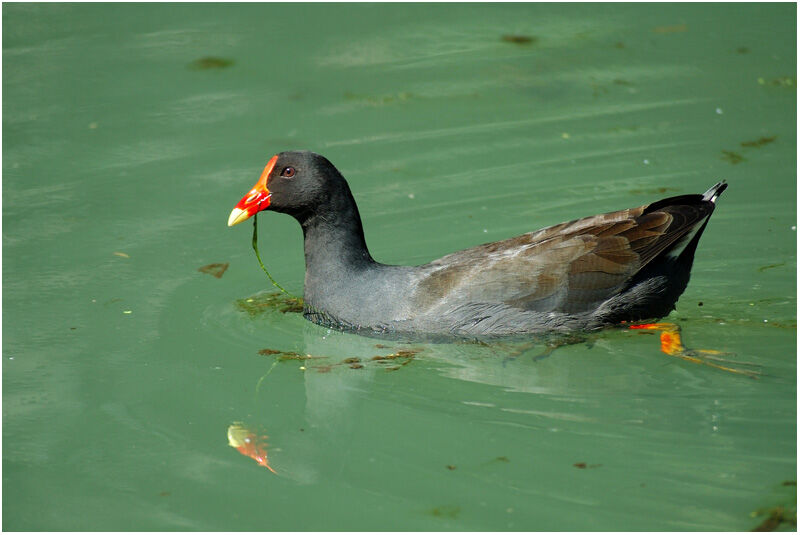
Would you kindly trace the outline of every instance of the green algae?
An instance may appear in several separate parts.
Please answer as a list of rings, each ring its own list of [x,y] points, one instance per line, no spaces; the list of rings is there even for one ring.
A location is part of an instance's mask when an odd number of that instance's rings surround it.
[[[234,61],[229,59],[211,56],[206,56],[193,61],[187,65],[190,70],[211,70],[228,68],[234,64]]]
[[[261,294],[250,297],[236,300],[235,304],[238,309],[252,317],[276,310],[282,313],[303,313],[303,299],[290,296],[277,292],[273,293]]]
[[[735,152],[726,150],[722,150],[722,155],[723,153],[722,159],[725,160],[734,165],[735,165],[747,160],[743,156]]]
[[[752,148],[759,148],[767,144],[774,142],[777,136],[771,136],[769,137],[760,137],[759,139],[752,141],[741,142],[741,147]]]
[[[519,34],[506,34],[501,37],[501,40],[504,42],[510,43],[518,45],[530,45],[538,43],[538,38],[534,36],[523,35]]]

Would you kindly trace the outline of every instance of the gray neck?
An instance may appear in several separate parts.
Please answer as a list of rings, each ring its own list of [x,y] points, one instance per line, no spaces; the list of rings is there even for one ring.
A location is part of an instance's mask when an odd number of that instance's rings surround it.
[[[361,220],[354,200],[348,188],[344,188],[335,192],[331,198],[304,217],[305,213],[297,218],[303,228],[306,269],[305,282],[305,299],[311,306],[326,307],[335,304],[326,302],[327,300],[341,298],[352,293],[354,287],[363,282],[365,276],[369,279],[369,273],[381,266],[372,259],[365,242]]]
[[[304,248],[307,271],[316,272],[323,272],[337,269],[356,271],[369,267],[375,264],[367,248],[360,219],[356,210],[354,218],[349,218],[339,214],[316,214],[307,220],[301,223],[304,235]]]

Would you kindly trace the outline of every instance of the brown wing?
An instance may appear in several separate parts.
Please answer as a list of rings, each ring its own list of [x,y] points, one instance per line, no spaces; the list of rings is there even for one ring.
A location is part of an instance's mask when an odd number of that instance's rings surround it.
[[[448,255],[426,266],[427,276],[421,280],[414,295],[415,303],[421,307],[434,307],[441,302],[449,306],[472,303],[503,303],[520,309],[544,312],[577,312],[588,309],[621,291],[636,273],[656,257],[678,243],[706,218],[714,208],[712,203],[704,201],[699,194],[668,199],[649,205],[575,220],[498,242],[486,244]]]

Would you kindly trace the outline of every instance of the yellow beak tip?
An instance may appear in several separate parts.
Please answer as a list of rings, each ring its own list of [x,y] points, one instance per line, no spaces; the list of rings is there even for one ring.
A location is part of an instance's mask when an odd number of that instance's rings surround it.
[[[231,213],[228,220],[228,226],[230,227],[235,225],[249,218],[249,216],[246,211],[242,210],[238,208],[234,208]]]

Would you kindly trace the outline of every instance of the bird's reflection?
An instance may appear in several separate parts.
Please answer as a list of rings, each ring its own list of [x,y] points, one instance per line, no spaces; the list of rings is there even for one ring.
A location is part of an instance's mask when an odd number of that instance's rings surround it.
[[[468,342],[441,344],[417,344],[383,340],[330,330],[309,323],[304,329],[301,350],[287,351],[267,347],[258,353],[273,361],[268,371],[251,386],[256,392],[257,408],[249,421],[231,423],[227,430],[228,444],[274,474],[305,484],[319,481],[323,471],[326,479],[341,474],[355,461],[348,453],[354,450],[355,435],[366,430],[359,416],[373,411],[367,406],[376,399],[383,399],[386,386],[402,384],[403,389],[411,390],[405,382],[387,382],[381,374],[414,374],[416,367],[423,366],[423,377],[437,376],[496,387],[493,391],[482,390],[484,397],[454,400],[464,405],[489,408],[498,419],[509,418],[508,414],[528,413],[560,422],[592,422],[593,415],[573,413],[575,406],[565,409],[553,400],[586,394],[596,388],[604,392],[616,386],[638,392],[637,382],[647,381],[648,374],[633,371],[641,362],[626,360],[625,373],[593,375],[587,366],[603,366],[596,358],[589,359],[585,352],[595,348],[606,357],[603,361],[626,357],[616,355],[626,338],[639,337],[623,330],[563,340]],[[511,391],[536,395],[524,407],[504,407],[502,398],[491,393]],[[301,383],[303,392],[287,392],[287,387],[296,390]],[[430,380],[416,377],[413,384]],[[269,443],[264,429],[271,429]],[[297,373],[303,376],[302,383],[297,382]],[[555,347],[557,356],[551,356]]]
[[[257,411],[249,421],[232,423],[228,428],[228,443],[238,451],[275,474],[302,483],[313,483],[319,479],[319,472],[324,465],[327,476],[333,470],[342,470],[347,460],[340,452],[347,452],[359,405],[370,390],[375,373],[397,372],[411,363],[419,349],[386,344],[376,344],[375,340],[336,331],[331,331],[309,324],[304,330],[302,351],[283,351],[267,348],[259,353],[274,361],[266,374],[257,380],[253,387],[257,392]],[[274,399],[276,391],[285,399],[285,388],[276,388],[285,374],[303,374],[303,393],[293,399],[304,399],[305,403],[294,401],[288,410],[272,410],[277,406],[286,405],[286,400]],[[281,429],[280,433],[271,433],[267,442],[265,429]],[[286,381],[281,387],[294,381]]]
[[[238,450],[241,454],[251,458],[260,465],[266,468],[273,473],[276,473],[269,463],[267,448],[268,446],[266,435],[262,435],[250,429],[244,424],[240,422],[235,422],[228,427],[227,433],[229,445]]]
[[[483,343],[417,344],[372,338],[330,330],[309,323],[304,329],[301,350],[284,351],[277,348],[264,348],[258,352],[272,362],[266,373],[254,383],[258,408],[249,420],[232,422],[227,430],[228,444],[274,474],[303,483],[317,482],[323,469],[326,478],[347,468],[353,437],[359,427],[359,414],[367,410],[375,388],[387,388],[380,374],[410,374],[424,354],[425,374],[431,373],[471,382],[479,381],[491,385],[503,384],[515,390],[539,392],[542,380],[536,373],[521,374],[507,367],[508,362],[535,346],[529,342],[522,344],[505,343],[497,345]],[[303,392],[290,403],[286,402],[286,388],[293,380],[283,381],[287,374],[303,374]],[[535,356],[546,348],[541,343],[531,356]]]

